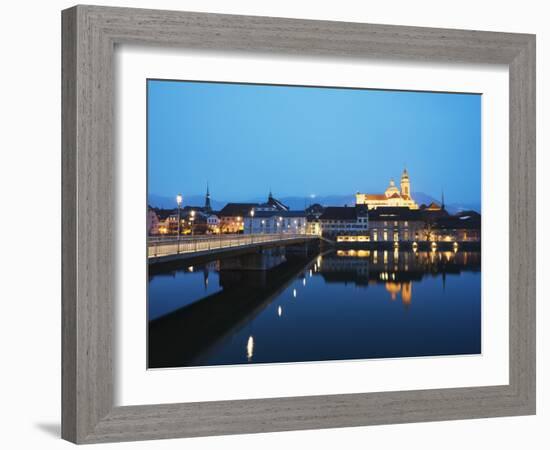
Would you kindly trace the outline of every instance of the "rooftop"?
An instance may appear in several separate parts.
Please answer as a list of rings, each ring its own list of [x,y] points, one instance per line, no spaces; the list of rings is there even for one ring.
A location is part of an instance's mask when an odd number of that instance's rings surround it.
[[[285,218],[292,217],[306,217],[306,212],[302,210],[302,211],[298,210],[294,211],[286,211],[255,211],[254,216],[256,218],[262,218],[281,217]]]
[[[320,217],[320,220],[346,220],[353,221],[357,220],[358,215],[361,216],[361,215],[366,216],[367,214],[366,210],[363,206],[349,207],[343,206],[345,207],[326,207],[323,213]]]
[[[435,210],[422,209],[416,210],[410,209],[407,207],[386,207],[382,208],[371,209],[369,212],[369,220],[374,221],[388,221],[395,220],[393,221],[405,220],[412,221],[431,220],[435,220],[440,217],[447,217],[449,214],[444,210],[439,209]]]
[[[256,203],[227,203],[219,212],[219,216],[226,216],[232,217],[243,216],[248,216],[253,208],[257,207],[259,205]]]

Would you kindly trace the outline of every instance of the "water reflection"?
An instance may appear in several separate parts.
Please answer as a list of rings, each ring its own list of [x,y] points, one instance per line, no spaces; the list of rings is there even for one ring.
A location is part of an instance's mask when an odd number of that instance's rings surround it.
[[[388,256],[388,252],[384,251],[384,263],[378,264],[378,250],[350,250],[340,250],[326,258],[323,272],[327,282],[343,281],[342,276],[331,276],[327,273],[336,272],[349,274],[347,281],[361,285],[363,280],[367,280],[372,284],[379,280],[384,282],[385,288],[390,295],[391,301],[396,300],[400,295],[403,305],[410,306],[412,299],[412,290],[413,282],[422,280],[424,276],[438,276],[441,281],[441,289],[445,289],[446,275],[451,274],[459,274],[465,270],[479,272],[481,265],[480,252],[462,252],[458,254],[450,251],[440,252],[417,252],[401,252],[395,249],[392,255]],[[354,267],[354,272],[349,270]],[[346,259],[350,260],[346,265]]]
[[[247,343],[246,350],[247,360],[250,362],[252,360],[254,352],[254,340],[253,336],[249,336]]]
[[[149,367],[168,367],[266,362],[284,362],[481,353],[480,290],[480,252],[455,252],[346,249],[312,256],[287,256],[281,264],[269,270],[240,270],[237,261],[222,260],[192,267],[152,270],[149,279]],[[254,344],[262,342],[261,350]]]

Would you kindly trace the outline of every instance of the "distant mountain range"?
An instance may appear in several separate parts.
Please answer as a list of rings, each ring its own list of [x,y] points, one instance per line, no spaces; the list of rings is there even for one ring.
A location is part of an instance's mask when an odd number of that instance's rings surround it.
[[[480,203],[472,203],[466,202],[464,203],[446,203],[445,206],[446,209],[449,213],[454,214],[460,211],[474,210],[479,213],[481,212],[481,207]],[[416,192],[412,194],[414,199],[419,205],[423,204],[427,205],[433,202],[440,203],[442,199],[438,199],[431,196],[422,192]]]
[[[318,203],[324,206],[353,206],[355,203],[355,195],[329,195],[327,196],[319,196],[314,198],[290,196],[277,198],[292,210],[301,210],[313,203]],[[174,198],[150,194],[148,200],[148,204],[153,207],[170,209],[176,207]],[[473,203],[463,203],[461,204],[454,203],[445,205],[447,210],[452,214],[460,211],[469,210],[480,212],[480,205]],[[433,202],[440,203],[440,200],[421,192],[414,192],[413,197],[418,204],[429,204]],[[192,195],[184,198],[183,206],[204,206],[204,195]],[[214,199],[211,199],[212,208],[215,210],[221,209],[228,202]],[[266,201],[266,198],[250,198],[241,202],[259,203]]]
[[[170,197],[162,196],[154,194],[149,194],[148,199],[148,205],[154,207],[158,208],[167,209],[176,208],[176,202],[175,197]],[[183,206],[204,206],[205,200],[205,195],[192,195],[190,196],[184,196],[183,201]],[[211,205],[214,210],[218,210],[222,208],[228,202],[224,201],[218,201],[214,199],[211,199]]]

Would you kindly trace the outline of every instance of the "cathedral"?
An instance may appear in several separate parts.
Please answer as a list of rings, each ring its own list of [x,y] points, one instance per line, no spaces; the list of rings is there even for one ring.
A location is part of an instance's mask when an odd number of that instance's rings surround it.
[[[418,205],[413,199],[411,195],[410,181],[408,173],[405,168],[401,176],[400,188],[397,187],[393,179],[391,179],[389,185],[383,194],[374,194],[356,193],[356,205],[366,205],[370,209],[374,209],[380,207],[407,207],[411,209],[418,209]]]

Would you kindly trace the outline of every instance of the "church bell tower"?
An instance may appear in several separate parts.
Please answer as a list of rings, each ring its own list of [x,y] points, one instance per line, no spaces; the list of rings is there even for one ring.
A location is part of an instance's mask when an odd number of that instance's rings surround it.
[[[408,173],[406,167],[402,173],[400,186],[401,188],[401,195],[404,196],[410,197],[411,196],[410,189],[410,181]]]
[[[207,212],[211,212],[212,208],[211,209],[211,204],[209,188],[208,181],[207,183],[206,190],[205,203],[204,210]]]

